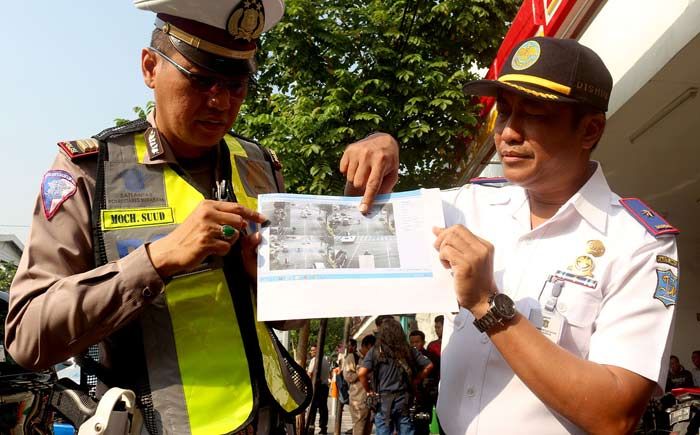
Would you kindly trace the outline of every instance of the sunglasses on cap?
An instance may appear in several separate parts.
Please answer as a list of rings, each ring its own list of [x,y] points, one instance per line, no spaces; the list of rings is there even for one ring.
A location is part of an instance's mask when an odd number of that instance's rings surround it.
[[[172,65],[190,81],[194,89],[200,92],[207,93],[213,93],[215,89],[225,89],[229,91],[232,97],[237,98],[245,98],[249,83],[249,78],[236,78],[230,79],[209,75],[194,73],[179,64],[174,60],[157,49],[153,47],[148,48],[157,54]]]

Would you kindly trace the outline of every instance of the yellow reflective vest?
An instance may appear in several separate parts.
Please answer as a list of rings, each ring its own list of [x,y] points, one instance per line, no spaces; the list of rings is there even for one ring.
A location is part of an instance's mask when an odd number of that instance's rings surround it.
[[[256,320],[255,294],[243,271],[239,252],[234,248],[226,258],[209,258],[198,270],[170,279],[165,288],[130,326],[113,334],[103,343],[110,356],[110,364],[121,376],[124,386],[134,389],[138,396],[146,427],[150,433],[217,434],[237,432],[252,422],[261,400],[287,417],[303,411],[311,399],[310,381],[304,370],[295,363],[266,324]],[[168,164],[144,164],[148,146],[147,135],[151,131],[147,123],[137,121],[123,128],[111,130],[95,137],[100,141],[93,218],[97,265],[120,259],[139,246],[165,236],[185,220],[208,194],[197,189],[181,168]],[[257,209],[257,194],[278,191],[273,162],[260,146],[228,134],[219,146],[221,172],[231,183],[237,202],[251,209]]]

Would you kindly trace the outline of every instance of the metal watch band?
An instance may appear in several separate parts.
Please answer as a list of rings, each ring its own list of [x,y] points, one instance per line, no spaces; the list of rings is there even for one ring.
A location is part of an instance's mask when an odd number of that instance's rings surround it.
[[[483,333],[487,331],[496,325],[501,323],[500,319],[495,315],[491,308],[486,314],[479,319],[475,319],[473,323],[478,330]]]

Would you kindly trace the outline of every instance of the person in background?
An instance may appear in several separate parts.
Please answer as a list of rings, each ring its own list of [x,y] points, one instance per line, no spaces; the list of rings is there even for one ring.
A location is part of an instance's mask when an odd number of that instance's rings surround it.
[[[382,321],[375,346],[368,352],[358,373],[360,380],[368,396],[378,397],[378,401],[375,419],[376,431],[377,435],[391,435],[395,431],[400,435],[413,435],[415,431],[410,415],[410,408],[415,389],[434,367],[429,359],[415,349],[410,347],[400,323],[391,317]],[[370,384],[369,377],[372,373],[372,383]]]
[[[435,406],[437,399],[438,385],[438,381],[435,377],[436,367],[433,361],[434,367],[421,384],[416,387],[415,398],[416,410],[431,416],[431,420],[414,421],[415,431],[416,435],[424,435],[429,434],[430,430],[429,425],[432,418],[433,407]],[[409,342],[411,346],[425,356],[432,360],[429,353],[425,348],[425,334],[419,330],[412,330],[409,335]]]
[[[692,352],[691,359],[693,366],[691,369],[691,372],[693,376],[693,383],[695,387],[700,387],[700,350],[696,350]]]
[[[358,369],[364,354],[357,351],[357,341],[354,339],[349,339],[348,351],[343,364],[343,375],[345,380],[349,385],[349,406],[353,424],[351,432],[354,435],[368,435],[369,411],[366,402],[366,393],[359,380],[358,373]]]
[[[669,369],[665,391],[669,393],[672,389],[681,388],[688,388],[693,387],[694,383],[692,374],[681,365],[679,359],[676,355],[671,355],[669,359]]]
[[[438,383],[440,379],[440,362],[442,346],[442,341],[444,321],[444,315],[437,315],[434,320],[434,330],[438,338],[430,342],[427,347],[428,356],[434,364],[434,369],[431,375]]]
[[[320,382],[316,391],[314,390],[312,407],[308,417],[310,423],[309,427],[312,428],[315,423],[316,417],[316,410],[318,410],[319,418],[319,434],[327,434],[328,418],[328,403],[330,375],[330,364],[328,358],[324,355],[321,359]],[[313,379],[314,372],[318,350],[317,346],[313,345],[310,349],[310,358],[307,371],[309,376]]]

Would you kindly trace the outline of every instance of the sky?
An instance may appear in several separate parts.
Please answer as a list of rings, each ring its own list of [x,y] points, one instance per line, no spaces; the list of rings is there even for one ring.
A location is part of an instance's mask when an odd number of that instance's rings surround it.
[[[140,70],[140,52],[149,42],[154,20],[154,14],[136,9],[129,0],[112,1],[76,0],[69,1],[40,0],[3,2],[3,24],[0,28],[0,39],[3,43],[3,59],[0,63],[0,220],[0,234],[15,234],[25,243],[32,213],[43,175],[50,167],[58,151],[57,141],[86,138],[114,125],[114,118],[134,119],[133,106],[142,106],[152,98],[150,90],[143,83]]]

